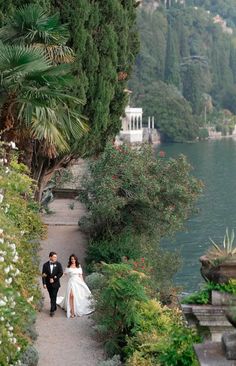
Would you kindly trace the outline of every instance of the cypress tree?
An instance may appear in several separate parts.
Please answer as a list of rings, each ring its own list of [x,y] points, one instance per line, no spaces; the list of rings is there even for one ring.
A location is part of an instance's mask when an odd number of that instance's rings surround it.
[[[180,69],[179,60],[177,38],[174,33],[171,24],[169,24],[167,39],[166,53],[165,70],[165,81],[170,84],[174,84],[178,89],[180,86]]]
[[[79,148],[80,154],[97,153],[102,150],[107,139],[114,137],[120,129],[121,123],[120,119],[127,101],[127,97],[124,91],[127,85],[127,81],[130,75],[139,47],[138,37],[135,26],[136,18],[136,0],[108,0],[104,1],[80,0],[62,1],[51,0],[51,3],[55,9],[59,10],[63,23],[68,23],[71,31],[71,36],[70,45],[76,52],[77,57],[75,65],[75,71],[78,76],[78,85],[75,95],[86,99],[86,104],[81,111],[88,118],[91,132],[79,142]]]

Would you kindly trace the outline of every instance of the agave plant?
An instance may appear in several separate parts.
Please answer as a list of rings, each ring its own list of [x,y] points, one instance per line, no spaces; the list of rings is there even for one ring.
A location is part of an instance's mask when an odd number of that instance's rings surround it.
[[[214,242],[211,238],[209,238],[213,246],[208,252],[207,255],[208,258],[216,259],[220,257],[226,257],[236,255],[236,247],[234,247],[234,242],[235,234],[233,228],[230,235],[227,227],[226,229],[226,233],[225,233],[222,245],[219,245]]]

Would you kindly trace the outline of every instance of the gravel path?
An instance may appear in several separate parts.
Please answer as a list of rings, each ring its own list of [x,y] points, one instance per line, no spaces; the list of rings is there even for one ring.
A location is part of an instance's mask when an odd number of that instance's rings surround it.
[[[104,359],[103,348],[95,339],[92,329],[92,321],[89,316],[80,317],[72,319],[67,319],[64,311],[59,308],[52,319],[49,315],[49,297],[47,291],[42,288],[43,293],[45,297],[44,308],[38,315],[36,326],[39,335],[37,340],[35,346],[39,353],[39,362],[38,366],[96,366],[98,362]],[[73,210],[68,206],[75,201],[68,199],[57,199],[50,205],[50,209],[55,213],[50,215],[43,215],[43,220],[48,226],[48,238],[42,242],[40,255],[41,259],[41,265],[48,260],[48,255],[51,250],[58,252],[58,259],[62,264],[64,269],[66,267],[69,255],[73,253],[78,256],[79,260],[83,265],[86,246],[86,237],[78,229],[77,221],[83,215],[84,211],[80,203],[76,201]],[[61,278],[61,287],[58,293],[59,296],[63,295],[67,279]]]

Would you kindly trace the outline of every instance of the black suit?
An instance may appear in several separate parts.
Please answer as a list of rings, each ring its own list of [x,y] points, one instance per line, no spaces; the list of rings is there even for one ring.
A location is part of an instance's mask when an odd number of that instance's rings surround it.
[[[50,312],[54,312],[56,309],[56,303],[57,293],[59,289],[60,285],[60,278],[63,274],[63,272],[62,265],[58,262],[53,263],[53,270],[51,274],[50,261],[49,261],[45,263],[44,263],[42,271],[42,277],[43,285],[46,285],[47,289],[48,290],[51,302],[51,307]],[[50,283],[50,279],[52,279],[55,281],[52,283]]]

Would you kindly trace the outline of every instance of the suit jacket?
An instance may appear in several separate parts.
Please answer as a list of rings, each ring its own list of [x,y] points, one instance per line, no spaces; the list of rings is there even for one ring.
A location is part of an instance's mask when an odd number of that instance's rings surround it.
[[[51,274],[50,265],[50,261],[49,261],[45,263],[44,263],[42,271],[42,279],[43,285],[45,285],[48,287],[52,287],[59,288],[60,286],[60,278],[63,274],[63,271],[61,263],[57,262],[56,261],[53,265],[53,270]],[[50,278],[51,278],[55,279],[53,283],[50,283]]]

